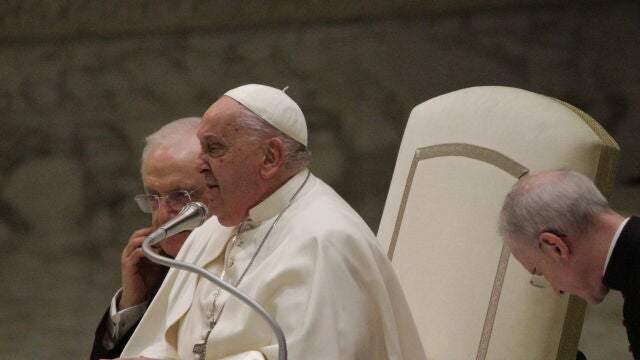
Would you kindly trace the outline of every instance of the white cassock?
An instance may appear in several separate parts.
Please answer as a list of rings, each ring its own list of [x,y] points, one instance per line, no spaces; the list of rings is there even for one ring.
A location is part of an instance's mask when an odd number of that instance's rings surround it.
[[[273,316],[282,328],[287,340],[289,359],[332,359],[399,359],[415,360],[426,359],[421,343],[402,290],[389,262],[373,233],[352,208],[332,188],[311,174],[307,182],[276,224],[240,284],[239,289],[257,301]],[[123,353],[123,357],[142,356],[163,359],[194,359],[193,345],[203,341],[208,329],[207,319],[218,287],[204,279],[186,271],[171,269],[162,286]],[[243,303],[222,291],[216,302],[226,301],[218,322],[209,336],[206,348],[206,359],[252,359],[261,352],[269,359],[278,359],[277,341],[266,321]],[[227,279],[233,285],[244,270],[276,218],[289,204],[291,198],[307,177],[308,169],[300,172],[265,200],[252,209],[227,260]],[[214,216],[192,233],[178,255],[179,260],[197,264],[219,276],[223,266],[226,243],[238,229],[221,226]]]

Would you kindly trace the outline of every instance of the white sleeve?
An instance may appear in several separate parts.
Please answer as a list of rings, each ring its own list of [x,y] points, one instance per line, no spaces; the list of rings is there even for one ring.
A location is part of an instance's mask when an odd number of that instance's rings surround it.
[[[121,296],[122,290],[121,288],[115,295],[112,300],[109,312],[109,316],[110,320],[108,326],[109,333],[112,337],[111,341],[116,342],[134,326],[138,320],[140,320],[144,314],[147,308],[147,302],[142,303],[129,308],[124,309],[120,311],[117,310],[117,304]]]

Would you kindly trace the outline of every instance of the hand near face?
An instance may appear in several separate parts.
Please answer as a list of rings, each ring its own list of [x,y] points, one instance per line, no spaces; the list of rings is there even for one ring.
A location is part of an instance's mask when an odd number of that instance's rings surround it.
[[[147,300],[150,292],[162,279],[162,275],[165,270],[162,266],[154,263],[145,257],[141,246],[146,237],[153,231],[153,227],[147,227],[134,232],[130,238],[122,253],[121,260],[122,288],[122,294],[118,304],[117,303],[118,310],[126,309],[144,302]]]

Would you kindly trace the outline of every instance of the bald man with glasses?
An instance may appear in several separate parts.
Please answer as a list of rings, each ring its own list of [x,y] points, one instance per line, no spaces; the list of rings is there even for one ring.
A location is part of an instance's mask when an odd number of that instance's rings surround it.
[[[142,211],[151,215],[151,226],[133,232],[124,249],[121,257],[122,287],[115,295],[109,308],[98,325],[90,360],[118,358],[164,278],[167,269],[151,262],[144,257],[141,246],[145,238],[161,225],[175,216],[187,202],[195,201],[208,202],[203,195],[206,185],[204,179],[198,170],[200,146],[196,133],[200,124],[200,118],[184,118],[173,121],[147,137],[142,156],[141,174],[145,193],[136,196],[135,200]],[[185,231],[162,241],[157,249],[159,253],[172,258],[177,255],[189,234]]]

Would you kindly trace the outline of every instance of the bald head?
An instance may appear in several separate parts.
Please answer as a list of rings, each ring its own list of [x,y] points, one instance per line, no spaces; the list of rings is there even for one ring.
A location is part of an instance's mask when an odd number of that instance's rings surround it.
[[[152,149],[171,149],[171,156],[189,161],[193,156],[194,152],[199,153],[199,143],[197,139],[197,131],[202,119],[198,117],[186,117],[171,122],[165,125],[155,132],[145,138],[145,145],[142,154],[142,162],[141,171],[144,172],[145,164],[148,159]]]
[[[513,187],[505,199],[500,216],[500,224],[499,228],[501,235],[514,241],[535,243],[539,234],[544,231],[552,231],[563,234],[582,235],[588,231],[596,215],[611,211],[607,201],[589,178],[575,171],[567,170],[552,170],[521,178]]]

